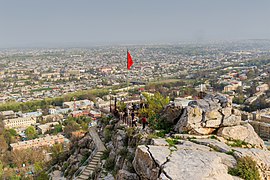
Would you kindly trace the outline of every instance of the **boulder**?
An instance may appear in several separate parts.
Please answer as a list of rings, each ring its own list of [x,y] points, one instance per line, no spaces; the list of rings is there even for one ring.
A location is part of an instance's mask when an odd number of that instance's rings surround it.
[[[132,163],[134,168],[136,172],[140,177],[142,179],[148,179],[155,180],[158,178],[160,169],[156,163],[152,158],[151,154],[148,152],[148,148],[144,145],[140,145],[142,146],[138,146],[135,153],[135,157]]]
[[[118,129],[116,132],[116,134],[114,135],[112,140],[114,148],[115,149],[117,150],[117,153],[120,152],[118,151],[124,147],[124,144],[127,139],[127,133],[123,130]]]
[[[202,127],[203,111],[198,106],[194,106],[194,107],[189,106],[185,108],[182,115],[181,116],[180,120],[178,122],[175,127],[175,131],[180,132],[191,132],[191,133],[201,135],[213,133],[212,132],[216,129],[207,127]]]
[[[226,126],[224,127],[229,126],[235,126],[240,125],[241,121],[241,116],[236,116],[238,115],[231,114],[231,115],[223,119],[223,121],[221,125],[222,126]]]
[[[218,130],[217,135],[224,137],[225,139],[232,140],[230,139],[236,140],[240,140],[255,146],[257,148],[265,149],[266,148],[263,141],[256,133],[253,128],[250,124],[246,123],[246,124],[229,127],[223,127]]]
[[[116,175],[116,180],[139,180],[139,178],[137,174],[128,172],[129,171],[123,170],[119,170],[117,176]]]
[[[181,133],[186,132],[190,134],[201,135],[205,135],[210,134],[217,129],[221,127],[228,126],[235,126],[240,124],[241,120],[241,113],[238,109],[233,109],[231,105],[231,99],[227,98],[227,97],[220,94],[215,95],[207,94],[204,99],[200,99],[195,101],[191,101],[186,108],[181,111],[182,112],[181,116],[179,120],[175,125],[174,130]]]
[[[222,115],[218,110],[214,110],[206,112],[205,111],[205,116],[203,122],[204,120],[204,127],[213,128],[217,128],[221,125],[223,116]]]
[[[78,146],[82,148],[86,148],[87,147],[89,143],[91,143],[92,140],[90,136],[88,135],[86,135],[86,136],[82,138],[82,139],[78,141]]]

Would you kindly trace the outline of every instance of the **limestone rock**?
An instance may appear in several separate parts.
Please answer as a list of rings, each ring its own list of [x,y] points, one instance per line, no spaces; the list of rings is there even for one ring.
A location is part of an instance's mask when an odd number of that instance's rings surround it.
[[[174,124],[177,122],[177,119],[178,121],[182,113],[182,107],[178,107],[177,105],[177,107],[173,106],[167,106],[163,111],[161,114],[161,118],[165,119],[167,123],[168,122]]]
[[[226,139],[231,140],[229,139],[240,140],[245,141],[245,142],[255,146],[257,148],[265,149],[265,146],[263,141],[256,133],[251,125],[247,123],[247,124],[240,125],[236,126],[228,127],[224,127],[219,129],[217,134],[220,136],[224,137]]]
[[[209,147],[202,145],[197,144],[189,141],[181,141],[180,139],[180,144],[176,145],[175,151],[170,152],[167,146],[156,146],[152,145],[148,148],[145,146],[138,146],[137,148],[135,157],[133,163],[134,169],[141,179],[165,179],[163,180],[171,179],[184,180],[188,179],[197,180],[205,179],[226,180],[232,180],[236,178],[228,174],[228,167],[233,167],[236,165],[236,161],[233,156],[226,155],[225,153],[220,153],[215,151]]]
[[[231,105],[231,100],[225,96],[220,94],[214,95],[209,94],[204,97],[204,99],[200,99],[195,101],[191,101],[186,108],[181,111],[182,113],[180,118],[174,128],[175,131],[180,133],[184,132],[188,132],[190,134],[201,135],[205,135],[210,134],[217,129],[223,126],[232,126],[239,125],[241,121],[241,113],[238,109],[233,109]]]
[[[139,180],[139,176],[138,178],[137,174],[128,172],[129,171],[123,170],[119,170],[118,174],[117,175],[116,180]]]
[[[142,180],[143,179],[148,179],[155,180],[158,178],[160,169],[156,163],[155,163],[150,154],[147,147],[143,145],[139,146],[138,146],[135,153],[135,157],[132,163],[135,170]]]
[[[212,133],[215,129],[211,128],[205,128],[201,125],[203,117],[202,109],[201,109],[197,106],[192,107],[190,106],[189,106],[185,108],[183,113],[180,119],[176,125],[175,128],[176,131],[181,132],[188,132],[190,131],[195,134],[208,134]]]
[[[236,164],[235,159],[231,156],[225,154],[219,153],[212,151],[204,151],[193,149],[181,148],[174,152],[173,152],[169,162],[164,165],[164,172],[172,179],[184,180],[189,179],[197,180],[206,179],[227,180],[234,178],[228,174],[228,166],[226,165],[228,161],[232,164]]]
[[[241,121],[241,116],[237,116],[233,114],[229,116],[226,118],[225,117],[222,123],[222,126],[235,126],[240,125]]]
[[[152,143],[152,145],[161,146],[168,146],[168,142],[163,138],[158,138],[156,139],[152,139],[151,145]]]
[[[224,143],[214,139],[193,139],[192,141],[198,144],[199,144],[211,147],[212,148],[217,151],[226,153],[227,152],[232,151],[231,147],[230,147]]]

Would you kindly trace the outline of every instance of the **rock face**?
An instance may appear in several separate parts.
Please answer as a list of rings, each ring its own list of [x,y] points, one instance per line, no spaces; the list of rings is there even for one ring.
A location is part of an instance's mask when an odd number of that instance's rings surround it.
[[[168,146],[149,145],[148,147],[143,145],[137,147],[133,164],[135,171],[139,175],[141,179],[173,179],[184,180],[189,179],[198,180],[205,179],[228,180],[232,180],[236,178],[228,174],[228,167],[232,167],[236,164],[236,160],[231,156],[221,153],[215,151],[209,147],[202,145],[197,144],[187,141],[181,141],[179,145],[176,145],[176,148],[173,150]]]
[[[138,178],[137,174],[128,172],[129,171],[123,170],[119,170],[118,174],[117,175],[116,180],[139,180],[139,176]]]
[[[178,142],[172,149],[164,139],[153,140],[151,145],[146,146],[144,145],[138,146],[135,155],[133,162],[133,166],[140,179],[160,179],[165,180],[170,179],[184,180],[188,179],[197,180],[205,179],[210,180],[239,180],[240,178],[228,174],[228,169],[236,166],[238,157],[250,156],[256,163],[259,170],[261,179],[270,180],[270,151],[254,148],[247,148],[231,147],[217,139],[204,138],[202,139],[178,140]]]
[[[218,131],[218,135],[223,137],[229,140],[240,140],[255,146],[257,148],[265,148],[264,144],[262,140],[255,132],[252,126],[241,121],[241,112],[238,110],[231,107],[231,101],[225,96],[219,94],[214,96],[212,95],[207,95],[202,99],[195,101],[190,102],[188,106],[183,110],[180,118],[176,125],[175,124],[174,130],[177,132],[183,133],[183,132],[196,135],[208,135]]]
[[[135,157],[132,164],[135,170],[142,180],[143,179],[148,179],[155,180],[159,177],[159,173],[160,169],[156,163],[153,159],[149,151],[148,152],[148,147],[144,145],[140,146],[139,145],[136,151],[135,156]]]
[[[241,140],[246,142],[250,144],[255,146],[256,148],[260,148],[265,149],[265,146],[263,141],[256,133],[253,128],[250,124],[246,123],[246,124],[234,126],[232,127],[223,127],[219,129],[217,134],[220,136],[224,137],[226,139],[230,139]]]
[[[218,128],[223,127],[239,125],[241,121],[241,114],[239,110],[233,109],[231,105],[231,101],[227,97],[220,94],[214,95],[216,96],[211,95],[207,95],[202,99],[190,102],[189,106],[183,109],[180,119],[175,126],[175,130],[178,132],[189,132],[193,134],[202,134],[200,135],[210,134]]]

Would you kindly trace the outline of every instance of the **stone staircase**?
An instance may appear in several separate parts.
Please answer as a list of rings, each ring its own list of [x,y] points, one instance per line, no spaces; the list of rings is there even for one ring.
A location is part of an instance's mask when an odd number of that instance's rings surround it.
[[[92,175],[99,166],[100,166],[101,158],[102,155],[104,150],[106,150],[106,149],[100,138],[97,133],[95,127],[91,127],[90,129],[89,127],[89,132],[94,141],[96,145],[96,151],[95,155],[94,155],[89,163],[82,171],[79,176],[74,179],[78,180],[86,180],[91,179]]]
[[[91,161],[86,167],[83,171],[76,179],[79,180],[86,180],[91,179],[93,172],[95,172],[96,168],[99,167],[99,162],[100,164],[101,157],[103,153],[102,151],[98,151]]]

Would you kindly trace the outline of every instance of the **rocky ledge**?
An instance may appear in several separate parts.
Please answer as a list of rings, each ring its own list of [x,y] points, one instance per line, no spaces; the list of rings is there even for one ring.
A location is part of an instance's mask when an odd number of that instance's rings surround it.
[[[270,152],[267,150],[252,148],[244,148],[232,147],[217,139],[210,139],[204,136],[202,136],[198,139],[192,136],[188,136],[186,140],[182,139],[178,139],[176,143],[173,146],[163,139],[153,139],[152,145],[144,145],[138,146],[135,155],[133,162],[133,166],[137,174],[143,179],[155,180],[158,179],[172,179],[185,180],[189,179],[196,180],[206,179],[225,180],[241,179],[241,178],[228,174],[228,169],[236,166],[238,157],[249,156],[255,161],[260,172],[261,179],[270,179]]]

